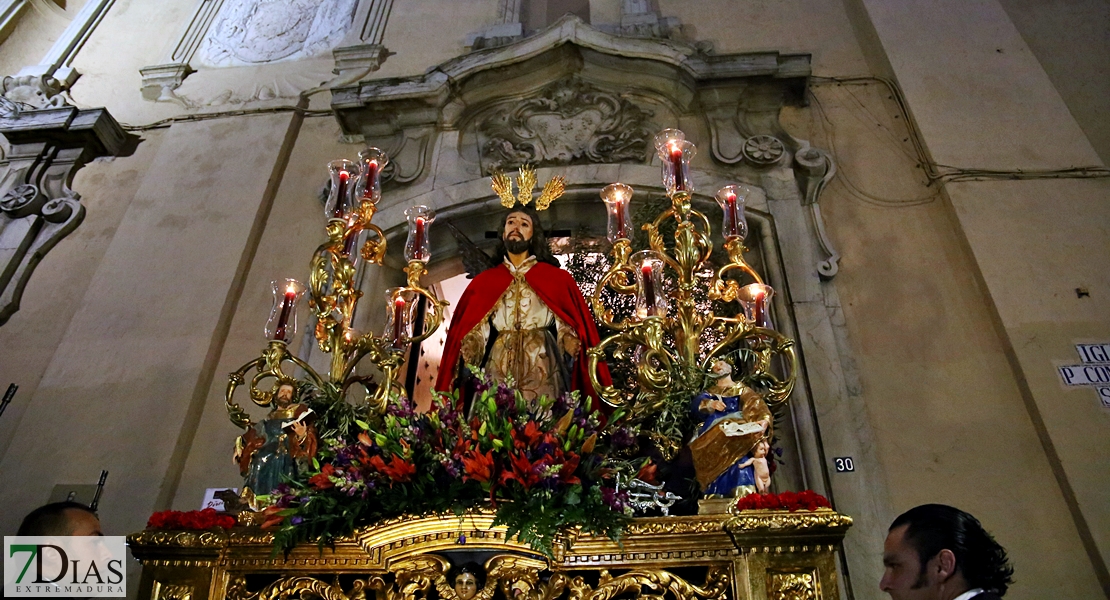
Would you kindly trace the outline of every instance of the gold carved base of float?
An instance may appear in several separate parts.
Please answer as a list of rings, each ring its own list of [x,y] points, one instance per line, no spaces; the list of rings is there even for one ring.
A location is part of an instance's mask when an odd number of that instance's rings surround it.
[[[147,530],[127,538],[133,554],[143,565],[139,598],[153,600],[276,600],[280,599],[369,600],[460,600],[448,579],[451,566],[473,561],[485,565],[486,580],[472,600],[838,600],[839,595],[835,556],[852,519],[827,509],[810,512],[746,511],[734,516],[729,514],[634,519],[619,542],[582,534],[562,541],[554,559],[548,559],[518,542],[505,539],[505,529],[489,527],[493,516],[480,514],[458,517],[396,519],[363,530],[322,550],[311,544],[296,548],[288,556],[274,555],[271,534],[250,526],[226,532],[176,532]]]

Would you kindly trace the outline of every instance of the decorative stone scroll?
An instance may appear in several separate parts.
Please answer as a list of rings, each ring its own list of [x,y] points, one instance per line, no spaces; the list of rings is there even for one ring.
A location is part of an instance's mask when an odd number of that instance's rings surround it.
[[[540,166],[591,163],[643,162],[649,158],[653,128],[649,121],[652,113],[615,94],[602,91],[573,77],[566,77],[544,88],[537,98],[511,103],[487,116],[478,127],[483,138],[482,155],[485,170],[509,169],[527,163]]]
[[[78,226],[84,215],[84,208],[79,201],[79,196],[69,186],[77,170],[90,160],[100,156],[122,154],[128,136],[105,109],[79,109],[70,105],[43,109],[9,111],[0,116],[0,131],[10,142],[9,167],[1,187],[7,191],[0,199],[0,326],[18,310],[22,294],[33,270],[51,248]],[[4,83],[5,96],[20,87],[8,88],[9,77]],[[51,107],[53,101],[44,96],[39,102]]]

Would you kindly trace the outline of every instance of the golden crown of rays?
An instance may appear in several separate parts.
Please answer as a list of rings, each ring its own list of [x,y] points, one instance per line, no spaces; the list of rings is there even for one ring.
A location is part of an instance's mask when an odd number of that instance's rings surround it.
[[[499,172],[492,175],[491,180],[491,186],[494,192],[499,196],[501,204],[506,208],[511,208],[518,203],[523,206],[532,202],[532,196],[537,180],[534,167],[525,165],[520,168],[516,181],[518,192],[514,197],[512,181],[508,175]],[[537,211],[545,211],[553,201],[560,197],[565,192],[565,177],[557,176],[550,180],[544,185],[540,195],[535,201],[535,207]]]

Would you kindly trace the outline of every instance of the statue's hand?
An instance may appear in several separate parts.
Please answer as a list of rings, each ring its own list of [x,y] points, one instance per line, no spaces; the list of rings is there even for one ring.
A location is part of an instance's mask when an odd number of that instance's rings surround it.
[[[306,439],[307,435],[307,426],[302,422],[298,421],[291,424],[293,431],[297,437],[298,440],[302,440]]]
[[[714,399],[709,402],[709,406],[712,410],[716,412],[720,412],[726,410],[727,406],[722,400],[718,399]]]

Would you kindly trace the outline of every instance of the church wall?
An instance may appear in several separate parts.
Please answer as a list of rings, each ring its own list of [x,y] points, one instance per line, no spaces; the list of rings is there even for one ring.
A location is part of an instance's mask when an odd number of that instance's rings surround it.
[[[835,369],[809,356],[812,377],[845,387],[845,397],[815,397],[826,457],[855,455],[859,473],[828,475],[838,508],[858,519],[846,542],[855,598],[878,598],[881,538],[891,518],[913,505],[933,501],[951,503],[978,515],[1014,558],[1019,583],[1008,597],[1031,598],[1053,589],[1061,599],[1100,597],[1089,548],[1110,557],[1107,418],[1090,390],[1064,391],[1056,380],[1052,361],[1077,361],[1072,343],[1109,338],[1106,181],[974,182],[927,188],[914,160],[904,120],[881,84],[842,87],[816,81],[810,106],[785,110],[786,131],[832,153],[841,171],[822,197],[826,226],[843,259],[832,283],[809,282],[801,330],[824,313],[832,315],[840,365]],[[85,222],[46,256],[29,284],[22,308],[0,331],[0,384],[19,382],[18,398],[0,420],[0,479],[0,531],[13,531],[21,514],[45,500],[54,483],[93,482],[101,467],[111,470],[101,518],[111,532],[137,531],[153,509],[197,509],[204,488],[242,484],[230,457],[235,434],[222,403],[226,373],[258,355],[271,299],[268,281],[286,276],[306,281],[310,254],[322,238],[323,214],[317,198],[329,159],[354,156],[360,146],[341,143],[334,119],[283,114],[231,117],[146,131],[135,155],[86,165],[73,183],[88,211]],[[967,30],[933,10],[860,0],[864,23],[838,2],[660,2],[661,15],[678,17],[693,39],[714,41],[717,53],[763,50],[812,53],[815,76],[886,75],[878,65],[891,64],[933,159],[944,164],[1007,169],[1097,164],[1101,136],[1076,106],[1088,92],[1061,84],[1063,42],[1043,48],[1048,30],[1014,14],[1018,3],[979,1],[962,13]],[[140,98],[138,68],[156,63],[193,8],[193,1],[117,2],[74,63],[83,74],[71,94],[80,106],[107,106],[119,121],[139,124],[181,114],[294,104],[286,94],[332,77],[330,59],[196,72],[178,91],[201,105],[194,109]],[[383,43],[392,52],[374,78],[416,75],[462,52],[465,36],[494,22],[495,0],[427,1],[395,4]],[[0,72],[11,73],[37,61],[64,26],[29,11],[0,49]],[[384,205],[448,191],[439,201],[464,200],[482,186],[447,186],[477,177],[459,166],[445,183],[427,179],[387,192]],[[254,94],[270,85],[279,97],[242,104],[212,104],[221,93]],[[395,271],[393,264],[366,292],[372,308]],[[437,160],[449,161],[457,138],[441,134]],[[874,26],[881,56],[857,39]],[[698,169],[721,171],[705,151],[695,160]],[[313,96],[312,107],[327,108],[327,92]],[[1087,286],[1092,297],[1078,300],[1072,288]]]
[[[1110,96],[1110,67],[1105,59],[1110,53],[1110,36],[1106,30],[1110,21],[1110,5],[1102,0],[1071,0],[1067,2],[1043,2],[1036,0],[1001,0],[1001,4],[1029,49],[1037,59],[1105,165],[1110,163],[1110,124],[1105,117],[1105,99]]]
[[[7,449],[28,406],[58,347],[63,341],[74,314],[78,311],[95,272],[112,243],[116,232],[161,145],[164,131],[151,132],[133,155],[125,159],[104,159],[93,162],[79,172],[74,185],[81,193],[86,215],[83,223],[50,252],[28,283],[19,310],[0,329],[0,379],[5,387],[12,381],[19,386],[17,394],[0,419],[0,458]],[[96,473],[91,472],[78,480],[95,479]]]
[[[45,501],[55,483],[94,481],[101,468],[115,474],[102,498],[100,515],[109,531],[137,530],[153,508],[167,504],[189,445],[234,306],[259,223],[269,209],[268,182],[281,155],[253,152],[261,147],[279,150],[292,124],[288,113],[181,125],[171,128],[151,159],[110,243],[92,270],[92,276],[32,398],[0,464],[4,484],[0,499],[6,507],[0,525],[7,531],[14,530],[21,515]]]
[[[974,275],[975,261],[966,248],[946,196],[924,185],[900,141],[906,131],[882,86],[835,87],[819,86],[813,91],[831,124],[818,115],[801,110],[789,130],[809,137],[819,147],[834,148],[840,174],[822,197],[827,227],[843,257],[836,283],[857,379],[849,390],[862,398],[867,411],[854,421],[842,423],[822,414],[822,434],[841,425],[866,440],[869,430],[873,436],[875,464],[889,490],[888,514],[866,516],[884,528],[898,512],[925,502],[949,503],[977,515],[1009,552],[1022,578],[1007,597],[1034,597],[1045,588],[1058,589],[1054,573],[1075,571],[1075,565],[1090,565],[1005,355],[1005,346],[993,326],[989,298]],[[869,554],[857,555],[851,573],[858,597],[878,597],[879,545],[872,540]],[[1085,578],[1070,577],[1061,597],[1085,598],[1097,593],[1097,583],[1089,569]],[[856,474],[831,474],[839,505],[865,501],[842,492]],[[827,455],[840,455],[836,441],[826,441]]]
[[[977,404],[997,402],[1008,411],[1020,406],[1006,398],[1015,390],[1026,410],[1027,424],[1018,430],[983,429],[980,436],[994,446],[1038,444],[1057,488],[1010,517],[1014,534],[1028,535],[1026,515],[1070,515],[1072,523],[1043,521],[1057,541],[1071,538],[1073,597],[1092,597],[1107,586],[1105,538],[1107,513],[1105,499],[1106,461],[1091,458],[1108,454],[1101,442],[1073,442],[1077,432],[1108,421],[1092,390],[1065,392],[1055,380],[1054,361],[1078,362],[1073,344],[1107,336],[1105,279],[1096,275],[1106,262],[1107,186],[1104,180],[1045,179],[1036,181],[947,183],[945,189],[956,230],[955,240],[966,245],[971,275],[978,280],[1002,347],[990,356],[1007,359],[1012,375],[1011,393],[996,392],[992,398],[968,394]],[[1045,73],[997,2],[891,4],[864,1],[932,159],[943,165],[1029,171],[1099,164],[1098,156]],[[988,489],[1017,510],[1011,495],[1031,464],[1019,459],[1007,487]],[[1021,562],[1036,573],[1047,566],[1043,547]],[[1093,293],[1089,299],[1076,298],[1076,287],[1089,287]]]

